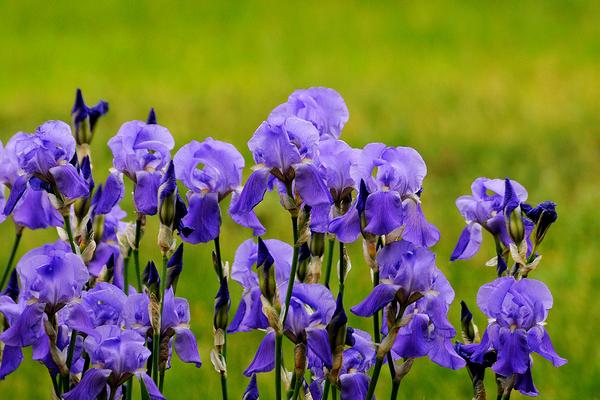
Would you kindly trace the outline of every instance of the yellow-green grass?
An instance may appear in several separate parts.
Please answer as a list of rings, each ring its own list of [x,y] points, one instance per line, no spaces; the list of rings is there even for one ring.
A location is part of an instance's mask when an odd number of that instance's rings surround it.
[[[455,288],[457,300],[465,299],[474,310],[481,330],[487,322],[474,304],[478,286],[494,278],[494,271],[482,265],[493,253],[492,243],[485,241],[482,252],[472,260],[449,264],[449,255],[464,224],[454,206],[454,198],[469,191],[470,182],[478,176],[511,177],[528,187],[531,202],[552,199],[558,203],[559,219],[544,242],[542,264],[532,277],[546,281],[556,300],[546,326],[559,353],[570,361],[558,370],[536,355],[533,376],[544,399],[596,398],[600,389],[600,355],[598,343],[600,274],[595,264],[599,258],[600,188],[600,8],[597,2],[566,2],[482,4],[478,2],[376,2],[236,3],[216,2],[204,5],[167,2],[153,3],[106,1],[91,5],[64,1],[46,5],[35,2],[0,3],[0,138],[4,143],[16,130],[31,131],[45,119],[68,119],[75,88],[81,86],[89,103],[101,97],[110,102],[111,112],[100,121],[93,147],[94,169],[98,182],[106,176],[111,161],[106,142],[124,121],[144,118],[150,105],[156,108],[159,122],[170,128],[179,147],[190,140],[210,136],[235,143],[251,166],[252,160],[245,143],[262,120],[295,89],[319,84],[335,88],[345,97],[351,116],[342,138],[357,148],[371,141],[416,147],[429,165],[423,196],[425,214],[441,230],[442,238],[436,248],[438,264]],[[165,394],[170,399],[219,399],[219,378],[210,364],[213,299],[218,287],[210,261],[211,244],[185,247],[185,265],[177,293],[190,299],[193,330],[197,336],[204,365],[200,370],[176,361],[167,375]],[[470,398],[470,387],[466,371],[449,371],[420,358],[402,385],[401,399]],[[27,358],[18,371],[0,383],[0,398],[48,399],[51,385],[44,368]],[[240,398],[248,380],[240,374],[253,357],[261,332],[230,335],[228,350],[230,398]],[[347,305],[353,305],[369,293],[369,272],[362,261],[359,243],[351,246],[352,269],[347,282]],[[289,218],[270,194],[258,211],[268,229],[267,237],[291,240]],[[251,234],[224,217],[222,237],[224,259],[231,262],[236,247]],[[142,250],[142,260],[158,259],[156,219],[150,219]],[[56,238],[55,231],[26,232],[19,254]],[[10,220],[1,225],[0,267],[5,264],[14,233]],[[263,400],[273,398],[273,374],[265,374],[258,379]],[[391,384],[387,373],[382,373],[377,396],[387,399]],[[370,321],[350,316],[351,324],[370,331]],[[451,321],[458,327],[459,306],[456,301],[450,311]],[[242,290],[232,282],[233,313]],[[129,196],[123,203],[131,210]],[[495,390],[491,378],[487,388]]]

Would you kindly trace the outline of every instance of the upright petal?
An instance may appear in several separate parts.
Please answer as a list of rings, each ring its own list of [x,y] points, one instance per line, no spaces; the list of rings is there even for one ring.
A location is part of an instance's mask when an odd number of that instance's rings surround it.
[[[403,202],[405,219],[405,229],[403,233],[403,239],[411,242],[418,246],[425,247],[430,247],[436,244],[440,238],[440,232],[435,226],[427,221],[422,211],[420,203],[412,199],[408,199]]]
[[[303,202],[311,207],[323,204],[332,204],[333,201],[331,195],[317,169],[313,164],[305,163],[296,165],[295,188]]]

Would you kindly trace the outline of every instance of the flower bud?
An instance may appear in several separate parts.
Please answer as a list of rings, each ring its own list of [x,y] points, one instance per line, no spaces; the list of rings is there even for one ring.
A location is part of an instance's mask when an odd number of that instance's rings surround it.
[[[259,280],[259,286],[262,294],[272,305],[275,299],[277,286],[275,276],[275,271],[273,267],[274,260],[263,240],[259,236],[258,240],[257,269]]]
[[[329,341],[332,352],[333,363],[331,371],[331,377],[335,382],[342,367],[343,356],[344,347],[347,341],[347,330],[348,332],[347,323],[348,321],[347,316],[343,308],[343,300],[340,292],[337,299],[336,306],[333,316],[326,329],[328,333]]]
[[[523,240],[525,231],[522,219],[521,207],[520,206],[520,201],[516,194],[509,178],[505,178],[505,188],[503,210],[504,208],[504,216],[507,230],[512,239],[516,244],[520,244]]]
[[[99,118],[108,112],[109,108],[108,103],[102,100],[100,100],[94,107],[88,107],[85,102],[81,90],[77,88],[75,102],[71,112],[72,118],[72,123],[74,130],[74,134],[77,145],[91,144],[96,124]]]
[[[471,312],[464,301],[461,301],[461,319],[462,335],[464,342],[469,344],[479,341],[478,332],[477,326],[473,322],[472,318],[473,316]]]
[[[171,257],[168,262],[167,267],[166,288],[173,287],[174,294],[176,291],[178,280],[183,268],[183,243],[181,243]]]
[[[228,288],[227,279],[220,279],[220,285],[219,289],[215,298],[214,313],[213,324],[215,330],[221,330],[225,331],[227,327],[229,311],[231,303]]]
[[[158,211],[160,223],[168,227],[173,228],[174,226],[176,214],[177,188],[173,161],[171,161],[161,181],[158,192],[159,198],[159,211]]]
[[[536,247],[540,245],[544,238],[548,229],[557,219],[556,204],[550,201],[545,201],[532,208],[529,204],[522,204],[522,209],[528,218],[535,223],[533,234],[533,245]]]
[[[147,289],[152,299],[153,295],[155,299],[159,300],[160,277],[157,269],[153,261],[149,261],[143,271],[142,276],[142,280]]]
[[[294,354],[294,371],[298,380],[302,378],[306,369],[306,346],[305,341],[301,341],[295,345]]]
[[[304,244],[300,245],[298,258],[297,277],[300,282],[306,282],[308,275],[308,266],[310,258],[310,252],[309,247],[307,243],[302,243]]]
[[[325,250],[325,234],[320,232],[312,232],[310,239],[310,251],[311,255],[319,257],[323,257]]]

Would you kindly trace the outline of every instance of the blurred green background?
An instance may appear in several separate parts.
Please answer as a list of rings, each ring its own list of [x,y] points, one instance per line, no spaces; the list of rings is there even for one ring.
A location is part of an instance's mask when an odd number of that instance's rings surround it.
[[[469,191],[471,181],[478,176],[511,177],[528,187],[531,203],[553,198],[559,205],[559,218],[542,247],[544,258],[534,277],[545,281],[554,293],[555,306],[548,320],[548,329],[558,352],[570,361],[559,370],[535,355],[534,379],[544,399],[597,398],[600,388],[600,347],[597,343],[600,320],[599,224],[600,168],[600,2],[560,2],[320,2],[270,3],[224,2],[198,3],[101,1],[86,6],[81,2],[0,2],[0,137],[4,143],[17,130],[30,132],[47,119],[68,119],[76,86],[82,88],[89,104],[102,97],[110,102],[111,112],[100,121],[92,152],[97,182],[105,177],[112,161],[106,142],[125,120],[144,119],[150,106],[156,107],[159,122],[171,129],[179,147],[190,140],[210,136],[236,144],[251,165],[246,142],[263,119],[295,89],[318,85],[333,87],[343,95],[351,112],[342,138],[357,148],[374,141],[415,147],[425,158],[429,170],[423,198],[426,215],[443,233],[436,248],[438,263],[456,290],[457,299],[465,299],[474,309],[477,287],[494,278],[494,271],[482,265],[493,253],[492,243],[485,241],[483,251],[473,260],[451,264],[447,261],[464,223],[453,205],[456,197]],[[167,376],[165,395],[170,399],[219,399],[219,379],[210,362],[213,298],[218,286],[210,261],[211,245],[186,246],[185,267],[177,294],[190,298],[193,329],[197,336],[204,365],[199,369],[176,362]],[[401,399],[471,398],[467,372],[446,370],[420,358],[401,386]],[[18,371],[0,383],[0,399],[49,399],[50,382],[43,367],[27,359]],[[230,398],[240,398],[248,380],[240,374],[250,361],[262,334],[256,332],[232,335],[228,346]],[[369,273],[361,258],[360,243],[350,247],[353,266],[348,278],[347,305],[355,304],[369,292]],[[291,239],[288,217],[272,194],[258,210],[272,237]],[[225,218],[222,235],[224,258],[231,261],[236,247],[251,234]],[[57,237],[53,230],[26,233],[20,253]],[[155,219],[151,219],[143,244],[142,259],[157,258]],[[0,266],[5,264],[13,237],[13,226],[8,220],[0,228],[4,251],[0,252]],[[272,373],[259,380],[263,400],[273,398]],[[388,374],[382,374],[377,395],[387,399],[390,388]],[[370,321],[351,317],[351,324],[370,330]],[[232,282],[233,313],[242,290]],[[458,327],[459,306],[456,301],[451,310],[451,321]],[[487,322],[478,310],[475,317],[481,329]],[[494,385],[490,378],[487,391],[493,395]]]

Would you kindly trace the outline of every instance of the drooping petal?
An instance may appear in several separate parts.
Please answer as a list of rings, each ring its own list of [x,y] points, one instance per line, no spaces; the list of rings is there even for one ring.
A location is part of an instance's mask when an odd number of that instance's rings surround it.
[[[243,395],[242,400],[257,400],[259,399],[259,395],[257,383],[255,374],[254,373],[251,377],[250,381]]]
[[[370,316],[384,307],[392,301],[395,297],[397,292],[400,288],[398,285],[378,284],[362,302],[357,305],[352,307],[351,311],[356,315],[364,317]]]
[[[45,304],[41,303],[36,303],[26,306],[21,314],[7,330],[0,335],[0,341],[4,342],[5,345],[15,347],[24,347],[29,346],[36,342],[40,336],[44,335],[43,321],[44,315],[44,308]]]
[[[2,351],[1,357],[0,372],[0,380],[2,380],[8,375],[17,369],[21,363],[23,359],[23,354],[21,348],[17,346],[13,346],[5,345]]]
[[[3,211],[4,215],[9,215],[13,210],[25,192],[27,188],[28,180],[28,176],[20,176],[15,179],[12,186],[11,190]]]
[[[402,226],[404,222],[402,203],[400,196],[397,192],[387,191],[381,191],[370,194],[367,199],[365,211],[367,224],[364,229],[368,232],[377,235],[385,235]]]
[[[345,243],[352,243],[358,238],[361,232],[360,227],[360,216],[355,204],[343,215],[335,218],[329,223],[328,232],[335,234],[338,241]]]
[[[88,184],[73,165],[68,163],[66,164],[50,168],[50,172],[55,180],[59,192],[70,199],[74,199],[87,196],[89,192]]]
[[[449,339],[438,335],[431,344],[428,354],[430,359],[437,364],[443,367],[455,370],[458,369],[463,368],[466,364],[465,360],[457,354]]]
[[[528,344],[532,351],[535,351],[543,357],[552,362],[554,367],[559,367],[567,363],[567,360],[559,356],[554,349],[547,331],[541,326],[536,326],[528,331]]]
[[[146,389],[151,400],[167,400],[160,392],[160,391],[150,376],[148,376],[144,371],[137,374],[137,378],[141,379]]]
[[[317,169],[312,163],[303,163],[296,165],[295,188],[304,203],[312,207],[324,204],[330,204],[333,202],[331,195]]]
[[[422,211],[420,203],[412,199],[408,199],[403,202],[404,207],[403,209],[405,217],[405,229],[402,236],[404,239],[413,243],[418,246],[425,247],[430,247],[436,244],[440,238],[440,232],[435,226],[427,221]]]
[[[269,325],[268,321],[262,310],[262,303],[260,299],[261,294],[259,286],[246,290],[242,296],[236,313],[227,330],[228,333],[245,332],[257,329],[266,329]]]
[[[522,394],[528,396],[537,396],[539,393],[537,389],[534,384],[533,379],[531,372],[531,366],[526,373],[522,374],[515,374],[515,380],[514,389],[519,391]]]
[[[457,244],[451,256],[450,260],[453,261],[461,259],[468,259],[474,256],[479,251],[482,241],[482,234],[481,225],[475,222],[471,222],[465,227],[460,236]]]
[[[370,382],[370,378],[366,374],[357,372],[355,373],[342,374],[340,377],[341,389],[341,399],[344,400],[361,399],[365,399],[367,395],[368,391],[368,387]],[[375,398],[373,395],[373,399]]]
[[[255,373],[266,372],[270,371],[274,368],[275,362],[275,332],[271,331],[264,338],[261,342],[253,360],[244,372],[244,375],[248,377]]]
[[[182,361],[188,363],[193,363],[198,369],[202,364],[199,354],[196,339],[194,335],[190,329],[184,328],[176,328],[176,333],[174,343],[174,347],[177,354]]]
[[[495,344],[498,356],[496,363],[491,367],[495,372],[504,376],[509,376],[513,374],[525,374],[529,366],[529,348],[526,334],[523,330],[519,329],[512,332],[507,328],[500,328],[498,339],[498,343]]]
[[[156,214],[158,205],[158,189],[160,184],[161,176],[160,172],[156,171],[155,172],[139,171],[136,174],[136,182],[134,192],[134,200],[137,211],[147,215],[152,215]]]
[[[189,206],[187,215],[182,219],[183,229],[182,239],[187,242],[192,244],[203,243],[213,240],[219,235],[221,220],[220,210],[218,200],[218,195],[215,193],[194,193],[190,192],[189,201]],[[188,232],[185,233],[187,228]]]
[[[106,369],[102,369],[92,368],[86,371],[81,380],[73,389],[63,395],[64,400],[95,400],[107,386],[108,377],[110,376],[112,370]]]
[[[270,170],[262,168],[255,171],[250,175],[240,194],[234,192],[231,204],[229,210],[230,215],[235,222],[239,224],[253,229],[255,236],[263,234],[265,230],[256,217],[253,210],[262,200],[267,190],[267,183]]]
[[[47,193],[44,191],[36,191],[28,187],[20,200],[14,208],[13,215],[14,222],[33,230],[40,229],[44,229],[51,226],[57,227],[64,225],[64,220],[58,211],[51,203]]]
[[[329,338],[326,329],[318,328],[310,328],[306,330],[307,338],[307,344],[309,349],[327,368],[331,368],[332,364],[332,353],[331,348],[329,342]]]

